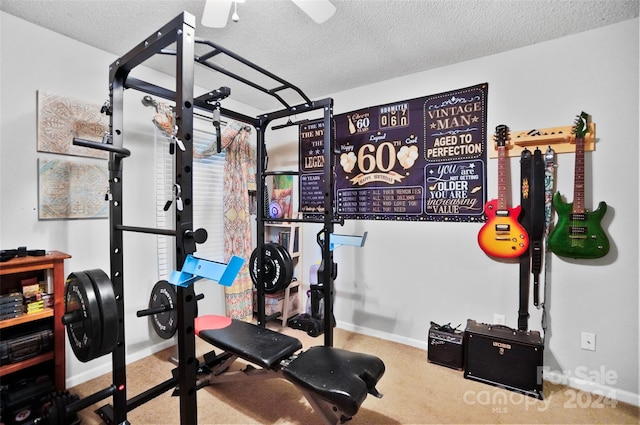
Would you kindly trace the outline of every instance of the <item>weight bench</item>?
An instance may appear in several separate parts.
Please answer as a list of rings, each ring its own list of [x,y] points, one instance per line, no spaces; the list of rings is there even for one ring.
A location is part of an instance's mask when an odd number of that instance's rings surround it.
[[[302,343],[296,338],[249,323],[222,316],[208,315],[195,318],[195,332],[201,339],[225,351],[221,354],[209,353],[205,357],[206,372],[199,376],[198,387],[224,382],[235,382],[243,380],[251,380],[283,378],[294,384],[303,394],[317,413],[322,417],[324,423],[333,425],[347,421],[355,415],[369,393],[379,398],[383,396],[374,388],[385,371],[384,363],[377,357],[368,354],[356,353],[333,347],[317,346],[296,354],[302,347]],[[260,370],[251,365],[240,371],[228,371],[229,366],[239,358],[260,367]]]

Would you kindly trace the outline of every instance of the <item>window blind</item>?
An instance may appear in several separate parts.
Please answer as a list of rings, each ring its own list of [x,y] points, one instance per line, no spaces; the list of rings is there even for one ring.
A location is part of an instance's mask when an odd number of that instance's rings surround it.
[[[223,201],[225,152],[215,154],[215,132],[202,130],[194,129],[193,148],[194,152],[193,167],[193,192],[192,196],[193,220],[193,229],[204,228],[208,233],[208,237],[205,243],[197,245],[197,250],[194,256],[220,262],[224,262],[224,242]],[[156,195],[156,224],[158,228],[173,229],[175,222],[175,210],[176,206],[174,190],[175,172],[174,158],[169,152],[170,139],[156,129],[155,134],[155,153],[156,175],[155,183]],[[158,279],[167,279],[171,272],[176,269],[175,260],[175,237],[157,236]],[[173,201],[167,211],[163,210],[168,200]]]

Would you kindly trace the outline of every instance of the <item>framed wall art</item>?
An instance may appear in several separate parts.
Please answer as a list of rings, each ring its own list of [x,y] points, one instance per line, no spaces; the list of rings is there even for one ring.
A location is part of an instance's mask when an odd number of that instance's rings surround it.
[[[105,194],[108,189],[108,173],[107,164],[103,162],[91,163],[68,160],[60,160],[38,159],[38,212],[40,220],[67,219],[108,218],[109,204],[105,199]]]
[[[37,94],[37,151],[51,153],[108,159],[108,153],[104,151],[73,145],[73,138],[76,137],[97,142],[101,142],[109,127],[109,121],[106,115],[102,114],[100,105],[89,104],[76,99],[39,90]]]

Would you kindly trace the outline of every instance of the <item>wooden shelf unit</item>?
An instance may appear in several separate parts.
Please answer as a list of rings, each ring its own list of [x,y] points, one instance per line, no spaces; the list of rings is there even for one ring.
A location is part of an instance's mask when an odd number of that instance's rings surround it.
[[[47,318],[54,316],[54,308],[46,308],[42,311],[25,314],[19,317],[10,319],[0,320],[0,329],[9,328],[20,324]]]
[[[64,287],[65,283],[64,260],[70,258],[70,255],[57,251],[52,251],[43,256],[33,256],[19,257],[0,263],[0,289],[3,294],[19,287],[22,276],[38,276],[50,273],[53,285],[52,291],[54,296],[54,307],[39,312],[29,313],[16,318],[0,320],[0,329],[7,330],[16,326],[39,321],[53,319],[54,346],[53,350],[25,360],[20,362],[0,366],[0,378],[8,375],[49,361],[53,361],[51,373],[56,389],[62,391],[66,388],[65,353],[65,330],[61,319],[64,314]]]
[[[301,223],[290,223],[286,222],[282,223],[267,223],[264,224],[265,228],[265,241],[280,243],[278,236],[281,233],[289,233],[289,239],[288,244],[283,244],[293,259],[299,258],[301,254],[300,243],[301,245]]]

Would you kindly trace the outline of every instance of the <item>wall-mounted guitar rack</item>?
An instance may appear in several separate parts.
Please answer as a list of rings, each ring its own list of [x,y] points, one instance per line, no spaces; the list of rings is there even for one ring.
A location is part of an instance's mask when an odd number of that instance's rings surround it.
[[[573,126],[562,126],[560,127],[544,128],[525,131],[510,131],[510,141],[507,143],[505,152],[508,157],[520,157],[521,153],[525,148],[538,147],[543,148],[550,145],[554,150],[556,154],[561,153],[575,152],[575,134],[573,134]],[[595,151],[595,123],[591,122],[588,125],[588,131],[585,137],[584,151]],[[498,154],[495,143],[488,143],[488,148],[489,157],[493,158],[497,158]]]
[[[124,291],[123,234],[129,231],[175,237],[176,260],[178,269],[188,256],[196,251],[196,243],[202,242],[193,229],[192,193],[193,131],[193,117],[195,108],[213,113],[217,107],[222,115],[252,125],[257,131],[257,149],[259,165],[257,171],[258,193],[264,193],[266,170],[265,130],[272,120],[317,110],[322,111],[325,128],[331,128],[333,100],[329,98],[312,102],[300,89],[249,61],[211,42],[195,38],[196,17],[184,11],[112,64],[109,69],[110,125],[110,137],[105,137],[101,143],[75,139],[73,143],[109,152],[110,224],[110,266],[119,319],[118,340],[112,355],[112,386],[89,397],[94,403],[112,395],[113,405],[99,409],[99,413],[106,424],[128,424],[127,413],[159,395],[177,386],[180,398],[180,416],[182,424],[197,424],[196,381],[197,363],[196,359],[194,326],[196,297],[192,285],[177,287],[177,339],[179,354],[179,363],[171,378],[131,399],[127,399]],[[176,207],[175,230],[159,229],[128,226],[123,224],[123,160],[131,154],[124,146],[123,100],[125,89],[133,89],[175,102],[176,117],[178,146],[185,149],[175,149],[176,172],[175,183],[180,185],[183,207],[180,212]],[[219,106],[218,89],[194,98],[194,68],[196,63],[238,81],[278,100],[283,109],[254,118]],[[132,70],[156,55],[167,55],[176,57],[176,83],[174,91],[135,78],[129,75]],[[332,148],[331,131],[325,131],[324,202],[324,220],[314,222],[324,223],[324,234],[333,234],[333,173],[334,157]],[[267,88],[237,74],[214,62],[216,58],[226,58],[247,67],[248,72],[258,73],[274,82],[276,88]],[[259,273],[257,286],[258,298],[258,324],[265,326],[264,288]],[[299,104],[291,105],[280,96],[284,90],[290,90],[301,99]],[[331,300],[331,270],[328,266],[325,275],[325,300]],[[258,219],[258,249],[264,249],[264,219]],[[333,263],[332,253],[327,243],[322,255],[328,265]],[[257,217],[266,217],[266,212],[262,202],[257,202]],[[329,322],[332,315],[331,302],[325,302],[325,316]],[[325,345],[332,345],[331,331],[325,334]],[[263,255],[258,255],[258,268],[264,272]],[[196,56],[196,45],[208,51]]]

